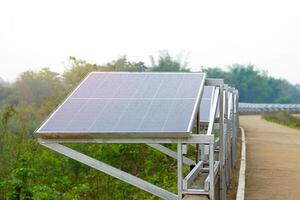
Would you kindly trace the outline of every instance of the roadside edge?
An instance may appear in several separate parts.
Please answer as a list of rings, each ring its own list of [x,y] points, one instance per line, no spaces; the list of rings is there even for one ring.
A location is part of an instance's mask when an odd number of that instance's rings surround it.
[[[237,191],[236,200],[244,200],[245,192],[245,185],[246,179],[245,181],[246,165],[246,146],[245,133],[244,128],[240,127],[241,133],[241,139],[242,141],[241,154],[240,169],[239,174],[238,187]]]

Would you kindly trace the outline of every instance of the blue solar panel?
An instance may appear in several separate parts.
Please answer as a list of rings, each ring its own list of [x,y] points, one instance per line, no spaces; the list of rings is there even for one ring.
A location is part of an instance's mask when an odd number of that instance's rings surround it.
[[[202,95],[200,106],[200,122],[203,122],[208,123],[209,121],[211,109],[212,107],[213,97],[215,86],[204,86],[203,97]]]
[[[192,122],[194,118],[202,90],[205,78],[205,74],[199,73],[129,73],[125,72],[105,73],[95,72],[88,75],[85,79],[42,125],[36,132],[38,136],[57,137],[74,137],[79,134],[83,137],[85,135],[98,137],[105,136],[126,136],[130,133],[131,136],[161,137],[168,136],[180,137],[189,135],[192,128]]]

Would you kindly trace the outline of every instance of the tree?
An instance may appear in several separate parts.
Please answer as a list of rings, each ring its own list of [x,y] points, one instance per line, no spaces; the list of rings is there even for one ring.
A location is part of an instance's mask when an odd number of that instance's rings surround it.
[[[121,71],[138,72],[142,72],[147,70],[147,68],[143,62],[130,62],[128,61],[126,56],[123,56],[104,65],[91,64],[83,60],[77,59],[74,57],[70,57],[69,60],[70,65],[69,68],[63,74],[64,81],[70,90],[74,88],[81,80],[91,72],[100,71],[104,72],[111,71]]]
[[[187,66],[188,63],[186,61],[182,62],[180,57],[179,56],[176,60],[172,57],[170,55],[168,51],[161,51],[159,56],[156,61],[154,57],[152,56],[150,56],[151,66],[149,67],[149,71],[166,72],[189,72],[190,70]]]
[[[120,71],[137,72],[143,72],[147,70],[147,68],[143,62],[129,62],[126,56],[122,56],[124,57],[118,58],[118,59],[106,64],[107,71]]]
[[[101,67],[100,65],[88,63],[87,62],[83,60],[77,59],[74,57],[69,57],[69,65],[68,67],[63,74],[64,81],[67,86],[69,90],[73,88],[89,73],[93,71],[100,71]]]
[[[37,105],[41,104],[44,100],[50,99],[56,96],[59,92],[63,92],[64,90],[62,86],[60,75],[57,73],[52,71],[48,68],[44,68],[39,71],[36,72],[32,71],[27,71],[21,74],[17,80],[15,84],[16,87],[24,103],[33,105]]]
[[[240,98],[239,100],[242,102],[257,103],[295,103],[300,102],[300,89],[294,86],[285,80],[277,79],[270,77],[267,72],[258,70],[255,66],[250,64],[246,65],[233,64],[232,66],[229,66],[227,72],[219,68],[202,68],[202,71],[206,73],[208,77],[213,78],[223,78],[226,83],[233,86],[239,90]]]
[[[1,126],[2,124],[4,135],[7,131],[8,123],[9,121],[16,112],[14,107],[11,105],[6,107],[5,107],[3,111],[3,113],[1,117]]]

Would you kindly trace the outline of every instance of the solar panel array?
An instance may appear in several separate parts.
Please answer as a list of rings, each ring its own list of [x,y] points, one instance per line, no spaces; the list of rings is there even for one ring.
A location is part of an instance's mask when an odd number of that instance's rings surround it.
[[[251,103],[239,103],[239,112],[242,114],[258,114],[266,112],[276,112],[285,111],[289,112],[296,113],[300,112],[300,104],[269,104]]]
[[[88,75],[85,79],[43,124],[36,132],[39,135],[47,134],[47,136],[52,135],[58,137],[70,134],[99,133],[94,135],[100,136],[106,134],[114,135],[114,133],[130,133],[136,136],[143,134],[152,133],[149,137],[164,136],[164,133],[172,133],[173,136],[187,136],[191,130],[191,123],[194,117],[197,106],[204,83],[205,78],[205,74],[199,73],[131,73],[125,72],[105,73],[95,72]]]

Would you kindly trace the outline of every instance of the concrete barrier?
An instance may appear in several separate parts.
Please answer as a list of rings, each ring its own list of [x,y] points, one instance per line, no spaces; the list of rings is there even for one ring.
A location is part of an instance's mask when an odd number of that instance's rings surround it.
[[[245,192],[245,183],[246,163],[246,147],[245,132],[243,128],[241,127],[240,126],[241,132],[242,145],[241,152],[241,159],[240,166],[239,177],[237,193],[236,200],[244,200]]]

